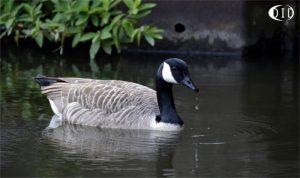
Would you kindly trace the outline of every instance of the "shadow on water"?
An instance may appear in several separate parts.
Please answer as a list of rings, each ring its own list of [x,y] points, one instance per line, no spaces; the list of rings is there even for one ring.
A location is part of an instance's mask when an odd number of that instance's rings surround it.
[[[179,113],[185,121],[185,128],[179,135],[175,134],[145,131],[134,131],[102,129],[70,125],[64,125],[58,128],[45,130],[49,123],[52,113],[47,100],[40,92],[32,77],[39,73],[50,76],[71,76],[104,79],[115,79],[131,81],[154,88],[156,68],[163,59],[175,56],[171,54],[147,55],[138,54],[125,54],[119,57],[105,58],[96,61],[86,62],[86,56],[70,56],[62,57],[37,52],[12,48],[6,51],[1,57],[1,79],[0,83],[1,121],[1,176],[117,176],[167,176],[222,177],[226,176],[249,177],[253,176],[264,177],[280,176],[285,177],[299,177],[299,112],[299,82],[298,69],[292,60],[245,60],[240,56],[229,56],[221,57],[180,55],[175,57],[184,58],[190,65],[190,73],[195,83],[199,86],[200,92],[196,94],[183,87],[175,86],[174,91],[175,104]]]

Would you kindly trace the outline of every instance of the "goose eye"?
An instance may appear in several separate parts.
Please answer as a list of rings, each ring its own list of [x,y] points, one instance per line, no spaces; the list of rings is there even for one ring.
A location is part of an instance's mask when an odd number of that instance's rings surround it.
[[[177,71],[177,68],[173,66],[171,67],[173,71]]]

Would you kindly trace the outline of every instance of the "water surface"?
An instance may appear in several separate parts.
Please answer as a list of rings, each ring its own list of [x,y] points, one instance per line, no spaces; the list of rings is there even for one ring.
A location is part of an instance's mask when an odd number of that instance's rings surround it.
[[[53,129],[47,128],[52,117],[52,113],[47,99],[41,95],[38,87],[31,78],[39,73],[50,76],[72,76],[105,79],[117,79],[131,81],[154,88],[155,75],[156,69],[162,60],[175,55],[162,55],[128,54],[111,58],[103,57],[96,62],[87,60],[87,56],[73,55],[61,57],[51,54],[43,54],[27,49],[19,50],[11,49],[3,52],[1,59],[1,80],[0,84],[1,118],[1,176],[5,177],[38,176],[78,176],[82,177],[95,176],[115,176],[122,177],[161,176],[224,177],[228,176],[245,177],[299,177],[299,137],[298,70],[296,65],[289,59],[280,62],[263,58],[254,61],[245,59],[239,56],[192,56],[184,55],[176,56],[184,59],[190,64],[191,76],[200,89],[200,93],[195,93],[182,86],[175,86],[174,93],[177,109],[185,123],[185,129],[178,133],[169,132],[102,129],[72,125],[66,125]]]

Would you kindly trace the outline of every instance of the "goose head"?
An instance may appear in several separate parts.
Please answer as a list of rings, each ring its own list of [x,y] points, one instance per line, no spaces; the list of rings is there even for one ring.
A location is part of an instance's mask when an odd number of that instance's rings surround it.
[[[200,91],[199,90],[195,85],[192,80],[191,81],[190,74],[188,68],[188,66],[185,61],[182,60],[177,58],[172,58],[165,60],[161,65],[161,70],[158,71],[158,77],[159,77],[165,81],[165,82],[173,84],[180,84],[185,86],[196,92]]]
[[[156,118],[157,123],[164,123],[171,124],[182,127],[183,121],[177,113],[174,101],[172,89],[173,84],[180,84],[185,86],[198,93],[198,89],[192,81],[189,74],[188,65],[183,60],[175,58],[171,58],[166,60],[162,63],[158,69],[156,79],[157,100],[160,112],[160,115],[157,115]]]

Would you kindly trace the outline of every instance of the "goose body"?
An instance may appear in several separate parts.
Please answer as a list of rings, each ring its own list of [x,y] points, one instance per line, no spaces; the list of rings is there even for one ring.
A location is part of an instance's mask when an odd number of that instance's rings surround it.
[[[64,123],[77,124],[103,128],[136,129],[159,130],[164,130],[168,131],[175,130],[179,130],[183,127],[183,122],[176,111],[173,99],[172,88],[172,84],[179,83],[175,76],[166,60],[165,62],[161,64],[158,70],[156,78],[156,86],[157,92],[145,86],[136,83],[118,80],[100,80],[80,78],[55,78],[42,76],[38,75],[35,79],[37,83],[41,86],[42,94],[45,94],[49,100],[53,112],[61,118]],[[187,75],[186,77],[189,79],[186,85],[194,90],[197,90]],[[186,64],[183,60],[173,58],[171,61],[180,62]],[[188,75],[188,69],[184,72]]]

